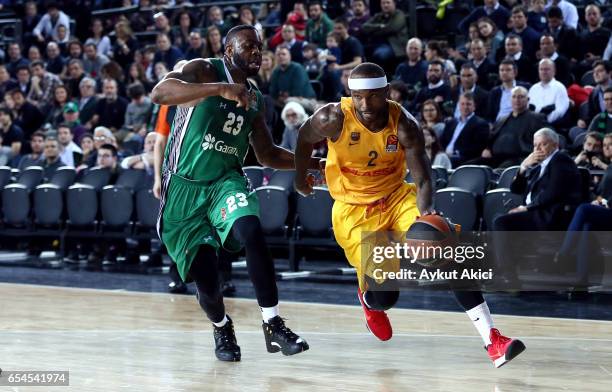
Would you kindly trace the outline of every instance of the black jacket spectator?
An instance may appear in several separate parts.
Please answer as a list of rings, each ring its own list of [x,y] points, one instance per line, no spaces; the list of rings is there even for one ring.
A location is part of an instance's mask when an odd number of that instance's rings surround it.
[[[529,155],[533,149],[533,136],[536,131],[544,127],[546,120],[544,115],[527,110],[515,116],[513,113],[503,118],[495,124],[487,142],[487,148],[491,151],[493,158],[492,166],[497,166],[506,167],[520,164],[522,159]]]
[[[500,104],[502,96],[502,92],[503,86],[500,85],[493,88],[489,93],[488,108],[488,113],[487,118],[492,124],[496,121],[498,114],[500,110]],[[531,88],[529,83],[520,82],[516,82],[516,87],[523,87],[527,89]]]
[[[556,152],[544,170],[544,173],[540,176],[540,165],[536,166],[522,174],[517,175],[510,188],[513,193],[521,194],[526,201],[527,194],[531,193],[531,203],[526,205],[529,215],[529,219],[533,224],[531,230],[565,230],[570,222],[575,208],[581,201],[582,195],[581,176],[572,158],[562,152]]]
[[[557,44],[557,49],[559,53],[564,55],[569,59],[577,59],[581,58],[580,47],[581,46],[576,43],[579,42],[578,35],[575,29],[574,29],[563,24],[557,28],[551,29],[547,29],[546,33],[550,34],[554,37]]]
[[[493,12],[488,13],[484,6],[478,7],[473,10],[470,15],[469,15],[460,22],[457,29],[465,35],[467,35],[469,29],[469,25],[474,22],[483,17],[488,17],[493,20],[499,30],[507,31],[507,23],[510,16],[509,10],[501,5],[496,1],[497,5],[492,11]]]
[[[422,85],[426,83],[427,61],[421,59],[413,65],[410,65],[408,61],[404,61],[398,65],[395,71],[394,80],[400,80],[407,84],[407,85],[414,86],[418,83]]]
[[[127,108],[128,102],[125,98],[118,96],[116,100],[112,101],[105,98],[99,100],[96,106],[95,114],[99,116],[99,120],[97,125],[113,128],[117,130],[123,126],[125,117],[125,112]]]
[[[477,158],[485,147],[489,130],[489,125],[485,120],[476,115],[472,115],[465,125],[454,145],[454,151],[459,152],[459,155],[454,155],[450,157],[454,167],[458,166],[471,159]],[[445,149],[451,141],[455,130],[459,122],[454,118],[446,122],[443,134],[440,140],[441,144]]]
[[[476,115],[482,118],[486,118],[488,114],[488,110],[489,92],[476,84],[472,92],[474,96],[474,100],[476,107],[475,111]],[[458,85],[456,88],[451,91],[451,97],[456,106],[458,102],[461,93]],[[455,110],[455,114],[458,112]]]

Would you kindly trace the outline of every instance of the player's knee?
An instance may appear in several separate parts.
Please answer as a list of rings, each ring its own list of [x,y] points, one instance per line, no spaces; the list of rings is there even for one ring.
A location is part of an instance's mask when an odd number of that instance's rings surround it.
[[[249,215],[240,218],[236,220],[232,228],[232,232],[235,238],[239,241],[242,246],[245,246],[249,243],[255,242],[259,242],[264,240],[263,233],[260,222],[258,217],[253,215]]]

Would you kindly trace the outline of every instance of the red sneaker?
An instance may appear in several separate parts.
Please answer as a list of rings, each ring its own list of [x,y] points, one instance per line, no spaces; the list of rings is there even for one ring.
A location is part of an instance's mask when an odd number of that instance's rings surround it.
[[[490,339],[492,343],[486,347],[489,356],[497,369],[517,356],[525,350],[525,345],[519,340],[506,337],[500,334],[499,330],[493,327],[490,332]]]
[[[366,325],[369,331],[380,340],[385,341],[389,340],[392,336],[392,328],[388,317],[384,311],[374,310],[367,307],[363,299],[363,294],[358,287],[358,297],[365,313]]]

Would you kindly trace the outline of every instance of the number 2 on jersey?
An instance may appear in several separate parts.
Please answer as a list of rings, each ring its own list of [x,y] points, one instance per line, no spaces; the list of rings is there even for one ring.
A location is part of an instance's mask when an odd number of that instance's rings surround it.
[[[229,112],[227,119],[223,127],[223,130],[225,133],[232,134],[235,136],[239,134],[241,130],[244,120],[243,116],[241,115],[236,116],[234,112]],[[234,128],[234,123],[236,125]]]

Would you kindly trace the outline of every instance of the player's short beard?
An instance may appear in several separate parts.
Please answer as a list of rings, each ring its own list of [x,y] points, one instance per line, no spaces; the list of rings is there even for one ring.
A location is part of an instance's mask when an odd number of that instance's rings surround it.
[[[259,70],[252,70],[249,66],[248,62],[244,60],[236,53],[234,53],[232,58],[232,62],[234,66],[240,69],[245,72],[248,76],[252,76],[257,75],[258,71]]]

